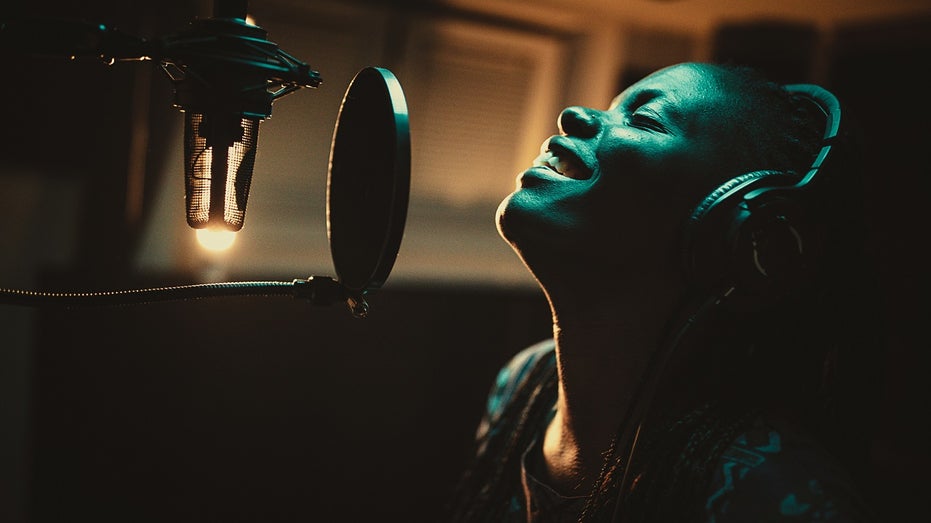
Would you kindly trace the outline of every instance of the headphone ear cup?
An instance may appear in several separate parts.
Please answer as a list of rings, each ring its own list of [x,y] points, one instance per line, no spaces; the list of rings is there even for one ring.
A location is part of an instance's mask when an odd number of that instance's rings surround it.
[[[818,259],[812,252],[819,242],[813,241],[813,232],[804,210],[805,206],[799,202],[800,195],[790,195],[790,191],[799,192],[796,188],[774,188],[738,204],[734,227],[730,234],[729,242],[735,259],[735,279],[746,289],[758,294],[782,294],[790,292],[806,279],[811,270],[811,260]]]
[[[791,172],[764,170],[746,173],[728,180],[709,194],[695,207],[686,223],[683,245],[685,268],[691,283],[702,290],[711,291],[725,285],[751,286],[758,289],[772,283],[777,273],[783,272],[780,266],[788,262],[793,256],[780,254],[779,249],[786,248],[791,252],[800,250],[801,237],[790,221],[790,199],[768,200],[766,190],[758,197],[747,200],[746,195],[759,189],[782,188],[798,180],[798,175]]]

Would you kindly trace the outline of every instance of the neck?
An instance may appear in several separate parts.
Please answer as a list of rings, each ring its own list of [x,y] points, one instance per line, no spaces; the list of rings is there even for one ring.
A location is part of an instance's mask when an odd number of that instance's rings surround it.
[[[672,311],[676,310],[678,296],[657,294],[654,286],[649,295],[637,293],[608,293],[602,301],[591,295],[577,300],[549,295],[553,319],[559,381],[556,415],[546,431],[543,447],[547,483],[565,495],[584,495],[590,491],[604,463],[605,453],[617,438],[626,439],[637,428],[626,417],[634,405],[635,397],[641,387],[650,359],[660,344]],[[617,296],[627,297],[618,301]]]

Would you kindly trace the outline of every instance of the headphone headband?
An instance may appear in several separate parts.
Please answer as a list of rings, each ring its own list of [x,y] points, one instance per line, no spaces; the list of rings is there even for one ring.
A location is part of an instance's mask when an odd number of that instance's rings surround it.
[[[840,128],[841,112],[840,102],[833,93],[820,86],[812,84],[789,84],[784,87],[791,93],[804,96],[817,106],[825,114],[825,132],[822,140],[823,145],[805,176],[796,186],[800,187],[811,181],[829,154],[833,141],[837,136]]]
[[[820,172],[824,169],[840,131],[841,107],[837,97],[825,88],[812,84],[789,84],[783,86],[789,93],[815,105],[824,117],[824,129],[820,148],[806,171],[753,171],[730,179],[711,193],[693,210],[686,227],[684,246],[686,268],[696,284],[706,289],[737,284],[741,286],[786,288],[786,280],[796,280],[817,257],[820,241],[809,235],[809,227],[820,211],[810,182],[818,178],[814,185],[821,185]]]

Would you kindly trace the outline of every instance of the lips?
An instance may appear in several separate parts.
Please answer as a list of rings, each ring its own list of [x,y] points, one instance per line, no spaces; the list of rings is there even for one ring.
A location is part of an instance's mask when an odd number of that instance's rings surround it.
[[[562,176],[577,180],[584,180],[591,177],[592,172],[576,154],[560,142],[561,136],[557,136],[550,139],[542,146],[543,151],[533,162],[533,166],[546,168]]]

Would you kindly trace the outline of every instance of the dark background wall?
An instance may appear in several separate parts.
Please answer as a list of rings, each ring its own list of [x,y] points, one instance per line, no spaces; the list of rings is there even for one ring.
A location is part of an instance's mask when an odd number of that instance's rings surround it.
[[[538,296],[479,289],[400,289],[373,295],[368,318],[354,319],[345,307],[321,307],[288,298],[228,298],[176,304],[161,303],[104,310],[45,311],[40,321],[36,371],[32,516],[35,522],[71,521],[91,514],[96,521],[396,521],[432,521],[463,465],[483,405],[481,401],[497,368],[512,351],[549,335],[548,311]]]
[[[925,153],[931,112],[923,87],[924,65],[931,54],[930,17],[848,24],[838,28],[827,43],[814,27],[793,23],[737,24],[720,28],[715,48],[717,60],[736,60],[766,69],[774,79],[789,82],[806,77],[805,71],[818,70],[818,60],[827,61],[821,77],[810,79],[832,90],[842,100],[846,122],[859,137],[866,195],[867,223],[880,284],[879,294],[875,298],[877,322],[884,324],[884,343],[871,357],[869,373],[875,381],[862,387],[873,387],[864,397],[861,430],[874,441],[868,459],[874,469],[866,488],[883,521],[919,521],[927,512],[920,498],[929,485],[925,472],[931,464],[926,446],[930,433],[918,419],[931,410],[931,389],[925,376],[931,367],[924,340],[928,255],[918,247],[927,224],[928,167]],[[861,282],[849,281],[855,289]]]
[[[26,314],[16,307],[0,306],[5,325],[27,324],[29,403],[22,483],[3,490],[25,496],[29,521],[218,521],[371,520],[435,521],[435,514],[463,466],[486,391],[498,366],[517,350],[550,334],[547,310],[539,292],[479,286],[388,286],[372,297],[369,318],[355,319],[341,306],[323,307],[283,297],[227,298],[91,309],[42,308]],[[843,27],[834,34],[822,82],[844,100],[865,131],[871,222],[879,259],[884,317],[889,329],[875,368],[881,375],[880,410],[864,412],[863,427],[876,441],[869,459],[877,473],[870,497],[894,520],[911,520],[928,485],[928,431],[919,420],[929,412],[922,281],[927,263],[920,246],[926,224],[928,109],[921,76],[931,49],[928,18],[863,23]],[[2,135],[3,174],[33,168],[66,177],[79,172],[84,201],[74,219],[79,239],[71,266],[35,266],[34,287],[59,289],[130,288],[187,282],[191,275],[138,275],[126,269],[140,223],[126,219],[125,176],[135,77],[128,69],[111,71],[72,63],[46,62],[7,56],[7,73],[0,85],[8,124]],[[818,34],[807,27],[776,26],[722,28],[717,57],[732,56],[797,79],[810,75]],[[180,27],[195,14],[191,1],[157,8],[141,16],[129,3],[97,1],[93,6],[58,6],[60,15],[122,20],[126,29],[159,32]],[[156,130],[169,102],[167,90],[152,93],[150,124]],[[56,121],[34,119],[33,104],[43,104]],[[56,125],[57,120],[94,122],[85,129]],[[159,150],[167,138],[151,133],[149,147]],[[4,408],[14,409],[17,398],[6,398]]]
[[[878,367],[885,375],[885,388],[880,393],[882,407],[878,416],[864,422],[864,430],[875,432],[877,443],[871,457],[877,468],[876,491],[902,520],[919,520],[926,509],[922,496],[929,485],[926,472],[931,464],[927,447],[931,432],[919,419],[931,410],[931,386],[926,376],[931,364],[927,347],[926,323],[929,256],[925,248],[918,248],[929,222],[927,198],[929,193],[927,151],[931,110],[923,87],[925,66],[931,53],[931,18],[920,17],[907,20],[848,27],[838,33],[831,80],[838,95],[844,98],[864,127],[865,164],[873,233],[880,264],[882,288],[881,297],[887,336]]]

